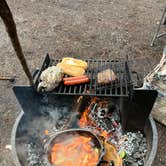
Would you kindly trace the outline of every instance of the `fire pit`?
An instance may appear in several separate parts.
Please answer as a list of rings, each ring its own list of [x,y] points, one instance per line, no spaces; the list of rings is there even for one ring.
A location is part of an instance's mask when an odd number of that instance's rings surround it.
[[[48,156],[46,152],[48,145],[50,139],[59,131],[75,128],[80,128],[80,124],[78,122],[78,118],[80,123],[80,121],[83,116],[83,112],[85,112],[87,103],[87,99],[81,104],[76,104],[77,97],[73,96],[67,96],[45,95],[40,95],[36,93],[32,87],[15,87],[14,90],[16,96],[21,107],[22,111],[18,117],[14,126],[12,134],[12,143],[14,160],[17,166],[48,166]],[[157,133],[154,121],[150,117],[142,131],[145,134],[148,147],[147,146],[148,150],[146,154],[146,158],[144,160],[144,165],[151,165],[154,159],[156,153],[157,147]],[[103,119],[103,110],[98,108],[98,116]],[[119,110],[120,104],[115,104],[115,106],[109,106],[113,109]],[[114,124],[107,133],[112,132],[115,124]],[[112,99],[112,101],[120,102],[120,100]],[[102,132],[104,127],[100,127]]]

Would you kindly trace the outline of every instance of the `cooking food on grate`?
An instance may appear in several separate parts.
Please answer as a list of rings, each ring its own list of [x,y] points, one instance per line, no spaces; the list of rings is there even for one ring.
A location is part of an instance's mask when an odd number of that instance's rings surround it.
[[[84,75],[85,76],[71,77],[63,78],[64,84],[65,85],[74,85],[88,83],[89,81],[89,77]]]
[[[40,91],[51,91],[56,87],[58,86],[61,81],[63,77],[63,73],[61,68],[58,66],[52,66],[50,67],[49,67],[41,73],[40,79],[41,81],[38,85],[38,86],[37,90]]]
[[[63,58],[61,63],[58,64],[58,66],[60,66],[65,74],[69,75],[70,76],[80,76],[84,75],[86,68],[87,70],[88,65],[85,61],[73,58],[66,57],[68,58]]]
[[[108,84],[115,81],[117,78],[117,77],[113,70],[109,69],[105,69],[107,70],[102,71],[97,74],[97,80],[98,84]]]

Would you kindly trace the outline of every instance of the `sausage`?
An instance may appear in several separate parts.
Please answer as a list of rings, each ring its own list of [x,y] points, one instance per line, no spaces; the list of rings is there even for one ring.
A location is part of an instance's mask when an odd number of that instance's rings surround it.
[[[63,78],[63,82],[64,81],[77,80],[85,78],[88,78],[88,76],[85,75],[81,76],[69,77]]]
[[[86,78],[78,79],[70,80],[64,81],[64,85],[70,86],[71,85],[75,85],[79,84],[88,83],[90,79],[87,77]]]

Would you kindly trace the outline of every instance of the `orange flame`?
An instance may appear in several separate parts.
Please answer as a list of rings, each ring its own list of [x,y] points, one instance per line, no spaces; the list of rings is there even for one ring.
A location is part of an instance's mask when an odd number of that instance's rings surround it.
[[[86,109],[83,113],[80,120],[79,121],[80,128],[81,126],[82,128],[87,126],[88,124],[88,117],[89,109]]]
[[[82,127],[86,127],[90,124],[93,124],[91,120],[90,122],[90,119],[88,117],[90,110],[91,112],[91,107],[97,102],[98,98],[96,97],[94,97],[91,102],[90,106],[87,108],[85,110],[82,115],[80,120],[79,121],[79,122],[80,127],[84,128]]]
[[[88,117],[90,116],[88,116],[92,108],[90,107],[94,106],[94,105],[98,100],[98,98],[96,97],[94,97],[91,102],[90,106],[87,108],[85,110],[82,114],[82,115],[79,121],[79,125],[81,128],[85,128],[90,126],[97,129],[98,133],[97,131],[98,135],[99,135],[105,138],[105,139],[109,138],[112,134],[109,133],[105,131],[98,127],[97,126],[95,122]],[[92,131],[95,133],[96,133],[96,131]]]
[[[49,130],[45,129],[47,130],[44,130],[44,134],[47,135],[49,135]]]
[[[104,137],[105,139],[110,138],[112,134],[105,131],[101,131],[100,135]]]
[[[53,165],[60,166],[76,166],[74,165],[81,166],[96,166],[99,158],[99,151],[98,149],[93,147],[92,145],[91,138],[89,137],[82,136],[78,136],[63,142],[64,143],[57,143],[53,145],[51,153],[51,162]]]

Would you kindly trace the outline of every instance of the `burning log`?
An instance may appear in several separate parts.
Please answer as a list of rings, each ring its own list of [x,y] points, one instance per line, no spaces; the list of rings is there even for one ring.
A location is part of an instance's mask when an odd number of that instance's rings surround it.
[[[118,123],[116,122],[112,116],[112,115],[115,110],[115,114],[117,113],[118,115],[118,110],[117,110],[115,105],[113,106],[109,98],[102,99],[95,97],[93,98],[92,99],[90,105],[85,110],[82,114],[82,115],[79,121],[79,125],[81,128],[85,128],[87,127],[92,128],[93,132],[95,128],[95,130],[97,134],[104,137],[105,138],[109,138],[112,134],[113,131],[115,131],[115,127],[118,127]]]

